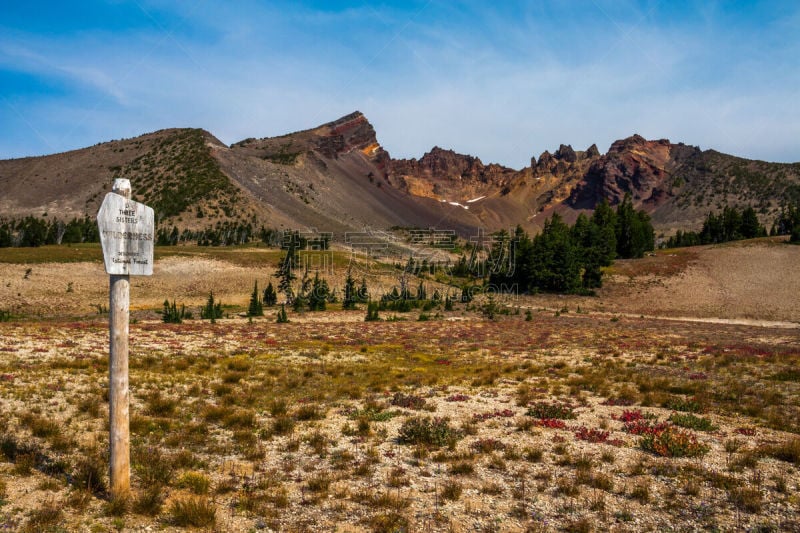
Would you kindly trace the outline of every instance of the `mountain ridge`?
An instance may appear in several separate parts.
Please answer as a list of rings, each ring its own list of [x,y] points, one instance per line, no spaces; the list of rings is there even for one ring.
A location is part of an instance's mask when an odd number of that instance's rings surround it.
[[[552,212],[560,212],[568,221],[606,199],[613,205],[630,193],[635,206],[650,213],[659,232],[696,228],[708,211],[718,210],[725,204],[754,205],[765,220],[776,214],[784,201],[800,201],[800,163],[772,163],[750,160],[663,139],[648,140],[637,134],[615,141],[603,155],[594,144],[582,151],[563,144],[552,153],[546,150],[527,167],[515,169],[436,146],[418,158],[394,159],[379,142],[376,131],[364,114],[356,111],[322,125],[276,137],[248,138],[227,146],[206,130],[172,128],[58,154],[0,161],[0,217],[93,215],[114,177],[128,177],[134,184],[134,196],[155,207],[161,222],[191,229],[233,220],[279,228],[344,231],[394,227],[451,227],[464,235],[478,228],[493,230],[521,225],[527,229],[537,229]]]

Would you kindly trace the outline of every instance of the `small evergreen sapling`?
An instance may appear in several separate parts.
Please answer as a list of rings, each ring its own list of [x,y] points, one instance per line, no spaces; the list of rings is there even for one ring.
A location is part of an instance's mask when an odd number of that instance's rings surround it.
[[[268,285],[263,294],[262,302],[264,306],[271,307],[275,306],[277,303],[277,294],[270,280]]]
[[[209,297],[205,306],[201,310],[201,319],[210,319],[213,324],[217,318],[222,318],[223,315],[221,302],[216,302],[213,295],[213,291],[210,291]]]
[[[379,321],[380,319],[378,313],[379,306],[378,302],[369,301],[367,305],[367,312],[365,317],[365,321],[369,322],[370,321]]]
[[[259,316],[264,316],[263,306],[258,289],[257,281],[255,281],[253,292],[252,292],[247,315],[250,317]]]
[[[190,315],[188,315],[183,304],[179,311],[174,300],[171,305],[166,298],[163,304],[162,319],[163,323],[173,323],[180,324],[184,318],[190,318]]]
[[[279,323],[288,323],[289,321],[285,308],[285,304],[281,304],[281,307],[277,314],[276,322]]]

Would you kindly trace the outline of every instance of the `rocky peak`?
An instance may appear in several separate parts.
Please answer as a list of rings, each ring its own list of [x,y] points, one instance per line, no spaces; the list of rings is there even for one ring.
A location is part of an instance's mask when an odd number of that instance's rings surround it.
[[[596,145],[597,144],[592,144],[586,151],[586,156],[587,158],[591,158],[600,157],[600,153]]]
[[[433,176],[438,178],[455,179],[460,179],[465,176],[475,176],[481,173],[485,167],[479,158],[469,155],[459,154],[452,150],[443,149],[437,146],[435,146],[419,160],[418,164],[420,170]]]
[[[544,169],[548,169],[555,163],[555,159],[549,151],[545,150],[540,156],[537,163],[536,167],[540,170]]]
[[[671,142],[667,139],[664,139],[649,141],[637,133],[629,137],[615,141],[609,149],[608,154],[620,154],[643,148],[648,149],[652,148],[656,146],[669,147]]]
[[[571,145],[567,145],[561,144],[558,150],[554,154],[555,159],[565,161],[569,163],[573,163],[577,160],[577,156]]]
[[[465,200],[485,195],[495,189],[504,187],[508,179],[515,174],[515,170],[496,164],[484,165],[480,159],[470,155],[460,154],[452,150],[435,146],[418,160],[414,158],[391,161],[391,182],[414,195],[452,201]]]
[[[596,159],[589,168],[583,181],[573,192],[567,202],[574,207],[583,208],[592,208],[603,199],[607,199],[612,205],[621,202],[626,193],[630,193],[637,207],[645,204],[655,207],[667,200],[672,195],[671,178],[672,172],[680,163],[673,152],[673,145],[666,139],[648,141],[637,133],[627,138],[614,141],[607,154]]]
[[[375,130],[365,116],[360,111],[356,111],[324,125],[316,130],[319,135],[314,143],[315,149],[327,158],[336,158],[341,154],[355,150],[359,150],[367,156],[377,161],[382,162],[388,161],[389,155],[378,143]]]

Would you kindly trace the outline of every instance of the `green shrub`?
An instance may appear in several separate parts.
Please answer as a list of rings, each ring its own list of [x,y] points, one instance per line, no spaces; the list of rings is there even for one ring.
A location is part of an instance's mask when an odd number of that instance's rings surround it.
[[[123,516],[129,512],[131,505],[130,499],[128,495],[123,495],[119,496],[114,496],[109,499],[104,508],[104,513],[108,516],[119,517]]]
[[[369,301],[367,305],[367,312],[365,317],[365,321],[369,322],[370,321],[380,321],[379,313],[379,306],[378,302]]]
[[[757,488],[753,487],[734,487],[729,493],[729,499],[734,506],[749,513],[757,513],[761,512],[763,503],[761,491]]]
[[[162,312],[162,321],[165,323],[172,323],[181,324],[184,318],[191,318],[191,313],[186,311],[185,307],[183,304],[179,310],[174,299],[171,305],[168,300],[164,300]]]
[[[639,445],[643,450],[665,457],[695,457],[703,455],[708,452],[708,447],[698,442],[695,436],[688,432],[672,427],[668,427],[661,431],[656,431],[645,434],[640,440]]]
[[[278,311],[276,317],[276,322],[279,323],[288,323],[289,321],[288,316],[285,309],[285,304],[281,304],[281,308]]]
[[[419,410],[425,408],[427,401],[419,395],[409,394],[405,394],[400,392],[396,392],[390,401],[391,405],[408,409]]]
[[[575,419],[576,417],[572,407],[564,404],[542,402],[538,402],[531,405],[526,414],[533,417],[543,419]]]
[[[380,533],[394,533],[408,531],[409,523],[408,519],[402,515],[396,512],[391,512],[387,513],[380,513],[373,516],[366,521],[373,532]]]
[[[134,469],[144,485],[148,487],[158,485],[168,485],[172,478],[173,472],[173,466],[167,457],[162,454],[158,448],[148,448],[146,449],[135,449],[133,455],[134,461]]]
[[[687,399],[679,397],[672,397],[664,402],[663,407],[677,411],[693,413],[697,413],[702,411],[702,406],[695,400],[691,398]]]
[[[448,418],[413,417],[404,421],[399,431],[399,442],[406,444],[420,444],[438,447],[455,444],[462,436],[460,432],[450,426]]]
[[[689,413],[685,414],[673,413],[670,417],[669,421],[678,426],[685,428],[701,431],[714,431],[719,428],[712,423],[710,419],[694,415]]]
[[[221,302],[216,302],[213,295],[213,290],[209,295],[207,302],[201,309],[201,319],[209,319],[213,322],[217,319],[223,316],[222,306]]]
[[[160,391],[156,391],[147,397],[145,412],[152,416],[168,417],[173,415],[178,404],[177,399],[162,396]]]
[[[34,436],[42,438],[46,438],[60,434],[60,427],[56,422],[43,417],[30,414],[27,414],[22,417],[21,421],[29,428]]]
[[[310,404],[302,404],[297,410],[294,417],[299,421],[307,421],[324,419],[326,415],[325,411],[317,405],[308,403]]]
[[[308,489],[313,492],[317,492],[322,493],[327,492],[331,484],[332,480],[329,474],[325,473],[322,473],[310,478],[307,482]]]
[[[52,531],[58,523],[63,519],[63,512],[61,506],[53,500],[42,504],[40,507],[32,512],[21,530],[23,533],[32,532]]]

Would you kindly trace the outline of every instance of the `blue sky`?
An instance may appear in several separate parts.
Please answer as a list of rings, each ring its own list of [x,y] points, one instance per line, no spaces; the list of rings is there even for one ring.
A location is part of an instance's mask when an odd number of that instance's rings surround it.
[[[318,125],[358,109],[365,113],[377,130],[379,140],[394,157],[419,157],[434,144],[519,168],[530,163],[530,157],[566,142],[581,150],[595,142],[603,153],[614,140],[637,132],[648,138],[666,138],[747,157],[778,161],[800,161],[800,3],[793,0],[768,2],[587,0],[583,1],[497,1],[323,2],[100,0],[31,2],[3,2],[0,18],[0,158],[54,153],[169,127],[203,127],[228,144],[249,137],[273,136]]]

